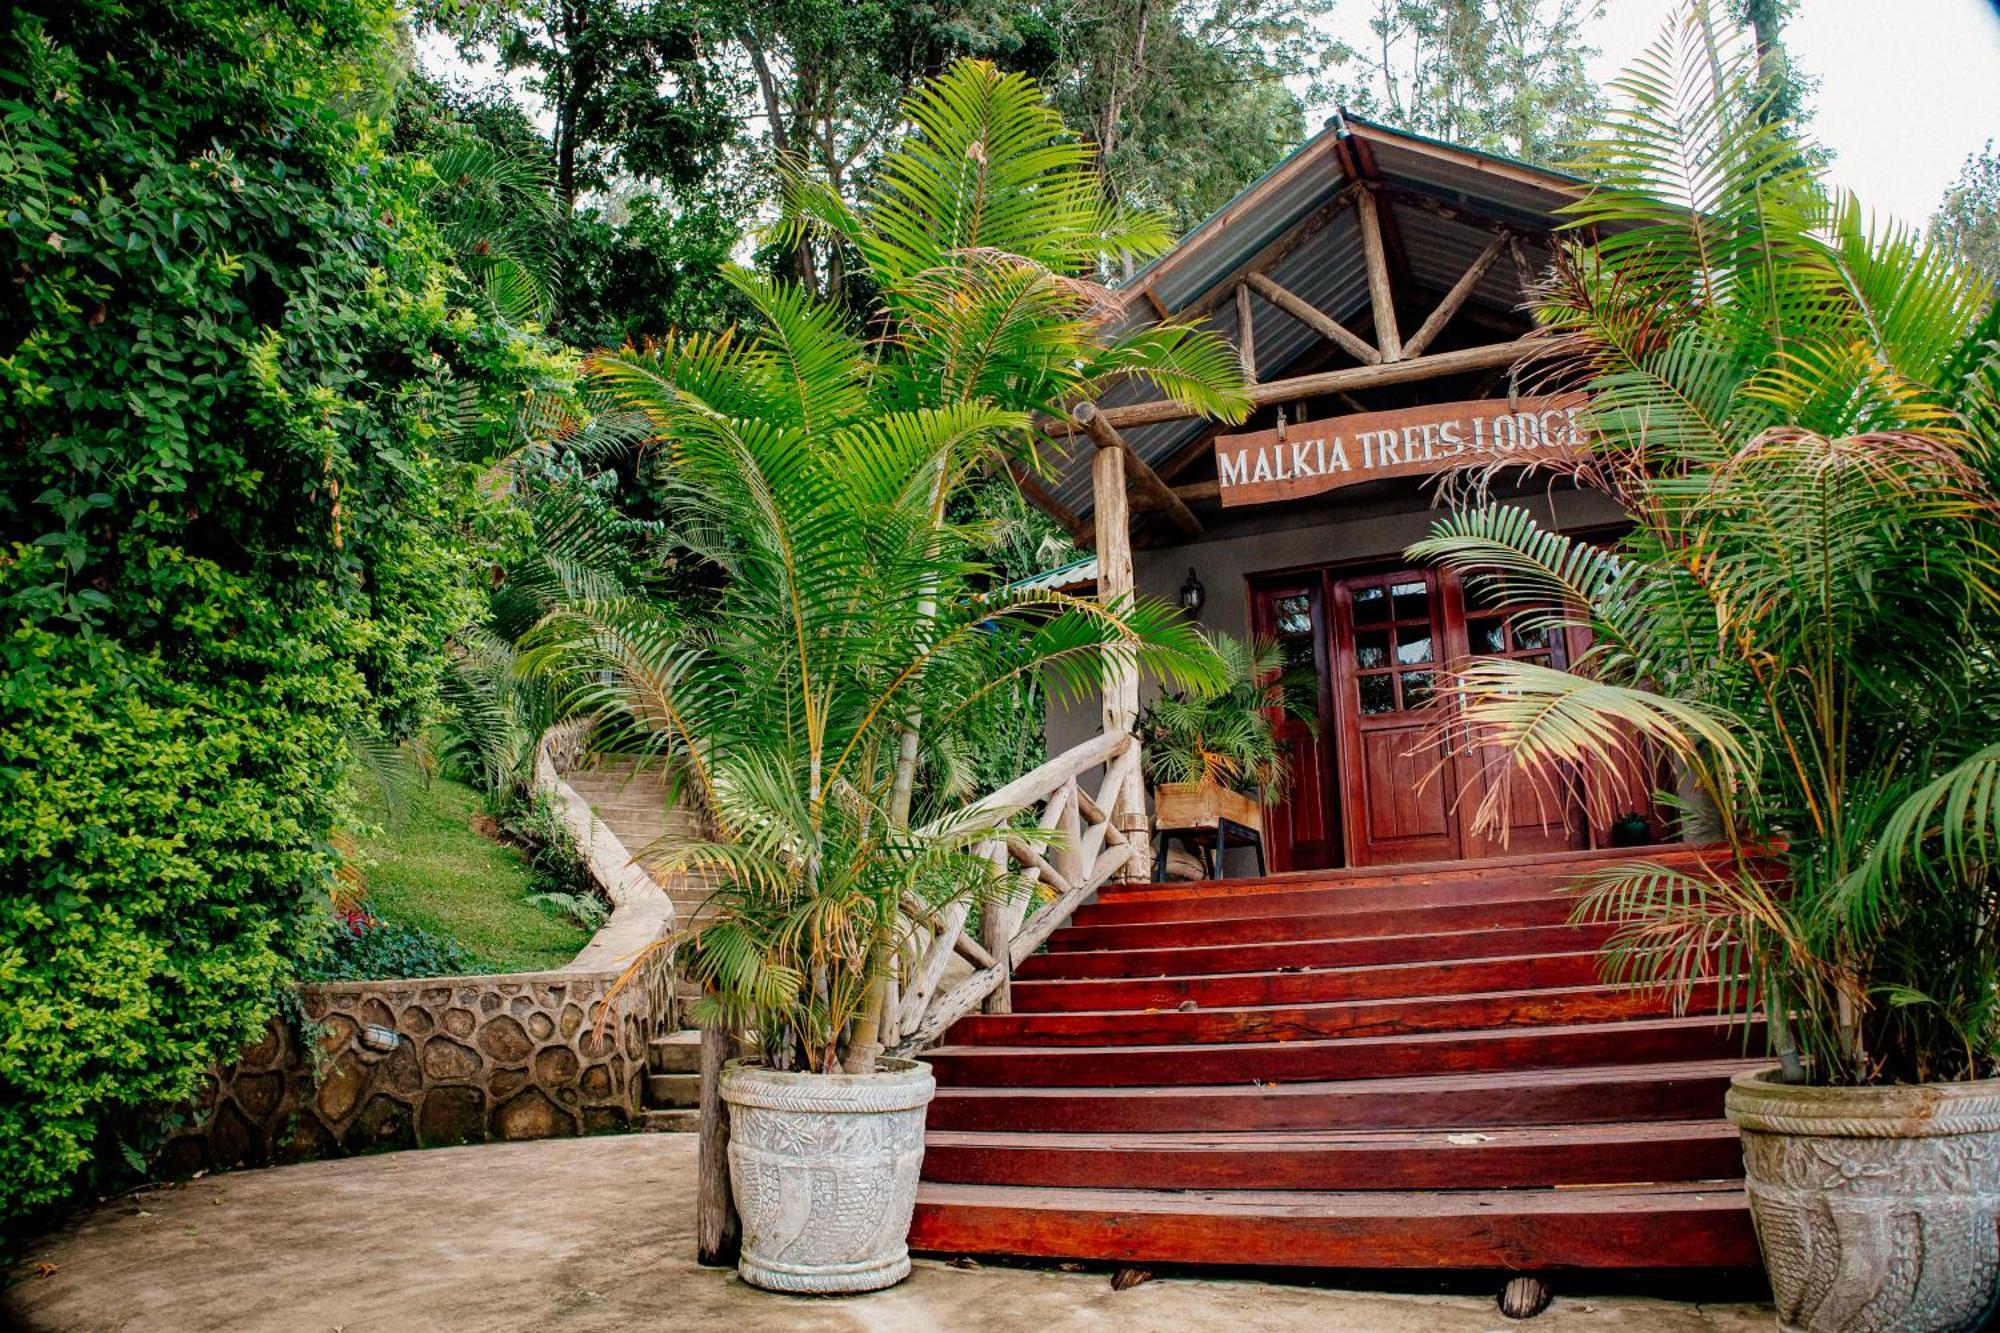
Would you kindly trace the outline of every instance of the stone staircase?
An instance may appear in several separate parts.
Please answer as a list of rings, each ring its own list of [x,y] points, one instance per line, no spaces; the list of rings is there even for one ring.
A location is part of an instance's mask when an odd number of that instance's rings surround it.
[[[1564,885],[1601,852],[1491,862],[1395,867],[1213,883],[1108,887],[1013,972],[1011,1013],[964,1016],[924,1056],[938,1075],[911,1247],[932,1252],[1088,1260],[1356,1269],[1748,1269],[1757,1263],[1735,1130],[1721,1115],[1728,1077],[1766,1062],[1746,1057],[1762,1043],[1717,1025],[1708,988],[1679,1017],[1656,995],[1602,985],[1595,956],[1607,928],[1573,925]],[[1698,854],[1679,848],[1649,853],[1671,862]]]
[[[697,818],[686,810],[669,807],[669,793],[657,769],[610,757],[595,757],[585,766],[564,774],[564,779],[643,867],[646,850],[668,833],[687,834],[698,830]],[[686,929],[707,919],[707,903],[714,882],[708,877],[652,875],[673,901],[677,929]]]
[[[693,833],[698,827],[694,815],[669,805],[669,793],[657,770],[615,758],[595,757],[585,766],[562,775],[565,782],[590,806],[592,814],[611,832],[643,869],[646,850],[667,833]],[[686,1028],[655,1038],[649,1045],[642,1129],[665,1132],[695,1132],[699,1127],[700,1071],[700,1031]],[[675,930],[684,930],[707,919],[711,880],[685,876],[664,876],[645,870],[673,902]]]
[[[650,1045],[641,1129],[654,1132],[699,1132],[701,1033],[696,1029],[686,1029],[653,1039]]]

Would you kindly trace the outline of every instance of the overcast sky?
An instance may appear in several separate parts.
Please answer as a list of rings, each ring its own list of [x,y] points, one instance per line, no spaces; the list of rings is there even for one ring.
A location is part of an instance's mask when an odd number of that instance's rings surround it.
[[[1859,195],[1866,206],[1916,224],[1925,223],[1967,156],[2000,135],[2000,9],[1993,0],[1804,0],[1786,31],[1786,43],[1798,65],[1821,80],[1814,102],[1813,135],[1835,151],[1833,181]],[[1613,77],[1652,41],[1677,0],[1607,0],[1605,16],[1596,24],[1592,42],[1603,51],[1593,72],[1601,82]]]

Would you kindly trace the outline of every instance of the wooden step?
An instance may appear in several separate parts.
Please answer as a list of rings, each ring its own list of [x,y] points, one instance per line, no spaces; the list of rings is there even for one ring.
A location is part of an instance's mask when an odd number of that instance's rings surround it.
[[[1314,1004],[989,1015],[971,1015],[956,1022],[946,1035],[946,1043],[1023,1046],[1121,1046],[1296,1041],[1618,1021],[1671,1015],[1671,999],[1654,990],[1596,985],[1579,987],[1516,990],[1448,996],[1392,996]],[[1713,983],[1693,988],[1688,1011],[1712,1010],[1716,997]]]
[[[967,1184],[1162,1190],[1406,1190],[1484,1189],[1741,1179],[1740,1139],[1731,1123],[1718,1119],[1703,1121],[1375,1131],[1072,1133],[985,1133],[939,1130],[927,1134],[923,1175],[926,1180]]]
[[[1742,1038],[1708,1016],[1553,1026],[1312,1040],[1168,1045],[1024,1046],[942,1045],[924,1053],[941,1083],[954,1086],[1011,1087],[1149,1086],[1338,1080],[1499,1069],[1549,1069],[1603,1064],[1726,1058],[1743,1050]]]
[[[941,1083],[927,1116],[927,1149],[912,1246],[933,1251],[1145,1264],[1527,1270],[1753,1267],[1758,1256],[1741,1190],[1740,1141],[1720,1113],[1729,1078],[1764,1063],[1762,1026],[1733,1030],[1710,1015],[1715,987],[1702,987],[1679,1018],[1659,994],[1603,983],[1598,954],[1613,928],[1571,924],[1578,875],[1621,859],[1694,862],[1698,848],[1533,855],[1189,885],[1109,886],[1015,971],[1010,1014],[964,1016],[925,1057]]]
[[[1617,862],[1640,860],[1670,865],[1686,865],[1716,855],[1718,850],[1676,843],[1634,848],[1609,848],[1526,853],[1468,861],[1441,861],[1284,872],[1254,878],[1161,882],[1121,882],[1108,885],[1098,892],[1101,901],[1161,900],[1226,892],[1235,894],[1265,891],[1286,891],[1303,886],[1330,886],[1346,884],[1395,885],[1434,883],[1515,873],[1535,873],[1551,884]]]
[[[1467,905],[1322,912],[1298,916],[1234,917],[1205,920],[1070,927],[1056,931],[1047,942],[1051,952],[1082,950],[1127,950],[1257,943],[1305,939],[1367,938],[1436,932],[1560,925],[1568,921],[1575,904],[1542,890],[1519,889],[1513,897]]]
[[[1112,899],[1080,907],[1071,918],[1075,927],[1171,922],[1190,922],[1253,917],[1311,917],[1328,914],[1426,907],[1461,907],[1514,899],[1555,897],[1575,904],[1574,896],[1555,892],[1545,878],[1517,874],[1455,878],[1434,883],[1391,885],[1357,882],[1277,890],[1266,887],[1242,891],[1224,891],[1166,899]]]
[[[1006,1088],[941,1086],[927,1113],[930,1129],[993,1132],[1064,1130],[1091,1133],[1413,1129],[1711,1119],[1719,1112],[1731,1076],[1769,1064],[1764,1059],[1734,1059],[1604,1065],[1564,1069],[1505,1069],[1491,1072],[1258,1085]]]
[[[1588,985],[1599,980],[1601,961],[1595,951],[1576,950],[1549,954],[1302,970],[1127,978],[1014,980],[1011,1000],[1016,1013],[1171,1008],[1191,1000],[1203,1008],[1242,1005],[1294,1004],[1400,996],[1436,995]]]
[[[1519,928],[1459,929],[1376,937],[1309,936],[1249,945],[1192,945],[1164,948],[1074,950],[1030,955],[1015,971],[1016,980],[1084,978],[1150,978],[1379,965],[1479,957],[1513,956],[1594,949],[1614,932],[1606,926],[1556,925]]]
[[[920,1186],[910,1241],[912,1249],[949,1254],[996,1254],[1106,1261],[1370,1269],[1734,1268],[1755,1265],[1759,1255],[1741,1190],[1704,1185],[1444,1192],[1162,1191],[990,1186],[927,1182]]]

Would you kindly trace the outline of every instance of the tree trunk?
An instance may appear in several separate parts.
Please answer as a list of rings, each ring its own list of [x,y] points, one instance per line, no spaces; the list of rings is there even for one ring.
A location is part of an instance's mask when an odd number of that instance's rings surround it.
[[[720,1095],[719,1080],[723,1065],[729,1057],[732,1039],[728,1029],[713,1024],[702,1030],[697,1212],[697,1260],[705,1266],[729,1266],[735,1263],[740,1245],[740,1222],[734,1206],[727,1151],[729,1137],[728,1110]]]

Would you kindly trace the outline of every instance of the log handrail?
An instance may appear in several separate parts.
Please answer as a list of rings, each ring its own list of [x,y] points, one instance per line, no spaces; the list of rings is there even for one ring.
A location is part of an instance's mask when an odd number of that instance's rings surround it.
[[[1143,850],[1143,840],[1129,839],[1111,818],[1141,754],[1136,737],[1126,732],[1098,736],[1059,755],[979,801],[974,809],[996,813],[1033,814],[1039,830],[1077,830],[1056,854],[1046,855],[1024,831],[996,836],[979,844],[976,850],[1034,895],[1046,890],[1053,897],[1030,911],[1021,896],[991,898],[980,905],[986,937],[983,946],[965,934],[972,904],[962,899],[937,909],[919,900],[904,903],[902,947],[896,953],[890,1051],[905,1056],[935,1042],[957,1019],[980,1007],[1005,1013],[1011,973],[1073,915],[1077,907]],[[965,958],[974,970],[946,989],[942,982],[954,954]],[[1100,766],[1105,771],[1095,794],[1080,786],[1081,777]]]

